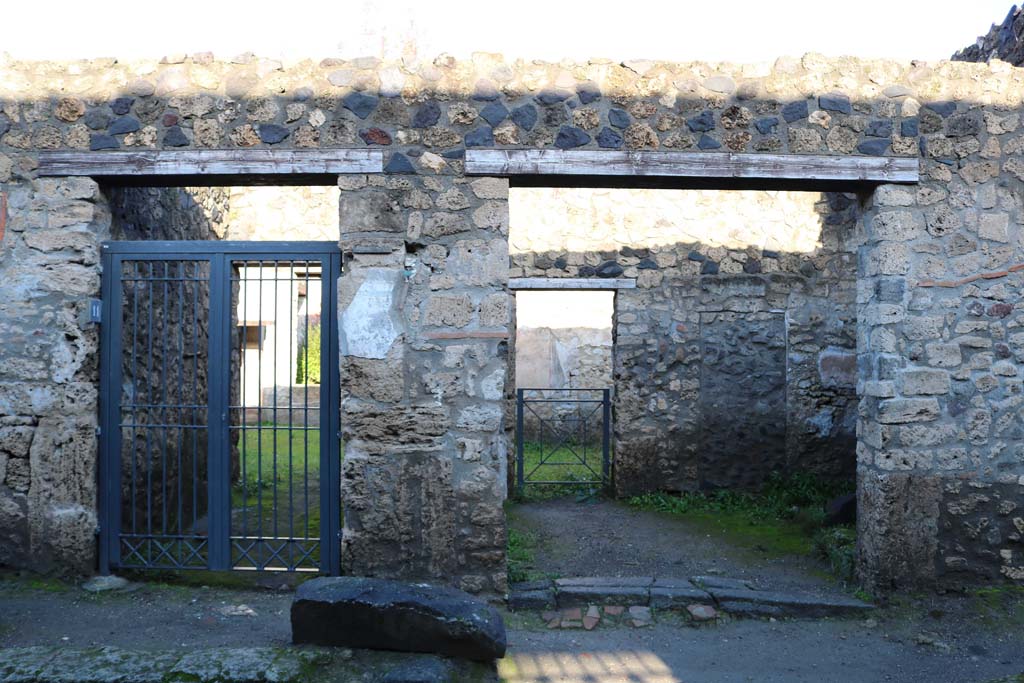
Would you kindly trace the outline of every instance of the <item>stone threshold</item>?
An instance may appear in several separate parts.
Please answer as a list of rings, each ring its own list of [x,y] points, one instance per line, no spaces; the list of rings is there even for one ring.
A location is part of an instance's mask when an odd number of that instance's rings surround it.
[[[507,606],[512,610],[543,610],[583,608],[593,605],[633,605],[665,610],[684,610],[693,605],[709,605],[733,616],[807,617],[856,616],[872,610],[872,605],[854,598],[842,596],[821,596],[805,593],[785,592],[760,589],[748,580],[711,576],[696,576],[680,579],[645,577],[593,577],[556,579],[512,584]]]
[[[440,656],[340,648],[294,647],[251,647],[153,651],[112,647],[82,648],[40,646],[0,649],[0,683],[185,683],[245,683],[267,681],[282,683],[346,683],[357,680],[384,683],[405,683],[412,681],[427,683],[455,683],[468,680],[497,683],[495,665],[470,662]]]

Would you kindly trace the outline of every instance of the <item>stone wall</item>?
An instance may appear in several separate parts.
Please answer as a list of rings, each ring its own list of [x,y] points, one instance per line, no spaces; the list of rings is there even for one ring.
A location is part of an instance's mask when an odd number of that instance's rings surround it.
[[[1021,406],[1024,401],[1021,376],[1020,293],[1024,256],[1020,223],[1022,195],[1013,151],[1022,139],[1009,133],[1016,127],[1017,114],[987,110],[953,119],[970,134],[943,138],[962,150],[954,167],[942,159],[926,159],[920,188],[882,187],[875,192],[865,221],[869,237],[861,253],[858,296],[860,371],[863,390],[858,447],[861,541],[865,553],[876,559],[865,578],[880,585],[892,585],[893,577],[954,583],[998,574],[1019,580],[1024,559],[1021,548],[1024,493]]]
[[[109,185],[102,189],[109,202],[113,217],[112,238],[118,240],[152,241],[157,240],[208,240],[225,239],[227,235],[226,217],[231,197],[230,188],[210,187],[142,187]]]
[[[228,195],[227,210],[223,220],[228,232],[227,239],[266,241],[338,241],[338,212],[339,192],[336,186],[247,186],[226,188]]]
[[[98,369],[97,363],[98,329],[88,321],[88,298],[99,296],[99,241],[109,237],[110,216],[96,183],[88,179],[40,179],[7,187],[0,205],[0,245],[0,414],[0,564],[81,572],[91,572],[95,562],[97,425]]]
[[[615,361],[615,482],[619,494],[634,494],[656,489],[757,488],[773,473],[810,473],[830,479],[853,479],[855,467],[856,377],[856,250],[861,239],[857,196],[818,192],[625,189],[512,188],[510,237],[513,277],[633,277],[638,288],[616,294]]]
[[[516,368],[517,386],[523,388],[610,388],[612,375],[612,341],[610,328],[581,328],[521,327],[516,330]]]
[[[979,37],[975,43],[956,52],[951,58],[956,61],[979,62],[985,62],[991,59],[998,59],[1016,66],[1024,65],[1024,45],[1020,39],[1024,33],[1024,13],[1014,4],[1001,24],[993,24],[988,33]]]
[[[150,187],[109,185],[103,191],[110,199],[115,221],[114,239],[147,240],[199,240],[222,239],[249,241],[336,241],[338,237],[338,187],[308,186],[258,186]]]
[[[1019,415],[1021,208],[1024,149],[1019,114],[1024,72],[1003,62],[900,63],[807,55],[764,65],[595,61],[584,63],[509,62],[494,54],[382,63],[374,59],[306,61],[285,65],[244,55],[228,62],[197,54],[147,62],[98,60],[63,63],[0,61],[0,408],[5,424],[2,505],[7,562],[34,561],[87,570],[93,549],[96,382],[95,332],[79,316],[98,286],[95,244],[109,229],[93,183],[38,178],[38,152],[53,149],[147,149],[372,147],[386,150],[383,176],[342,178],[344,191],[366,219],[345,231],[369,235],[351,247],[352,289],[346,293],[346,314],[363,282],[375,282],[364,296],[397,302],[369,337],[391,336],[385,352],[402,361],[402,383],[360,381],[362,352],[380,353],[380,342],[347,347],[348,386],[374,396],[349,397],[346,436],[357,446],[345,473],[347,550],[352,571],[441,578],[484,591],[501,589],[504,546],[501,502],[505,428],[502,417],[509,310],[504,257],[507,206],[502,181],[463,179],[463,152],[475,147],[687,150],[906,156],[921,159],[920,186],[869,188],[858,260],[860,571],[869,585],[890,586],[997,574],[1016,581],[1023,563],[1018,522],[1024,488]],[[745,287],[787,279],[771,273],[729,273],[727,268],[771,261],[762,249],[743,260],[677,252],[674,269],[719,268],[708,294],[694,287],[691,298],[744,301],[746,288],[726,297],[735,274]],[[691,392],[697,319],[653,328],[680,335],[683,359],[667,355],[668,337],[637,330],[634,349],[653,363],[686,365],[664,400]],[[618,316],[656,305],[654,287],[642,287],[620,305]],[[647,415],[665,409],[659,401],[619,397]],[[762,314],[715,307],[705,313]],[[379,232],[395,240],[374,248]]]
[[[441,175],[420,177],[349,176],[341,180],[341,243],[347,257],[340,288],[342,376],[342,434],[347,448],[342,473],[343,534],[342,562],[349,573],[411,578],[440,577],[473,592],[500,593],[506,589],[504,512],[507,448],[503,418],[512,299],[507,289],[508,182],[486,178],[474,180]]]

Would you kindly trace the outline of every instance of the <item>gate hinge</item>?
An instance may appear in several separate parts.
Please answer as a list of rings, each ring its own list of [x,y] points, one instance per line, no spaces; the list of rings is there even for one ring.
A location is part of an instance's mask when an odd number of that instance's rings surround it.
[[[89,299],[89,321],[98,324],[102,322],[102,301],[99,299]]]
[[[96,536],[100,536],[101,534],[101,525],[97,524],[94,529],[94,535]]]
[[[102,430],[101,426],[97,426],[95,429],[95,435],[99,438],[102,434]]]

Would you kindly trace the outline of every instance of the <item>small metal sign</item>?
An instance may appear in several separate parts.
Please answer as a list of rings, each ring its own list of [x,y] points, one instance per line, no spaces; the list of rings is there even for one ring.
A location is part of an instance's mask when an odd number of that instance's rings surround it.
[[[90,299],[89,304],[89,321],[97,324],[102,322],[102,301],[98,299]]]

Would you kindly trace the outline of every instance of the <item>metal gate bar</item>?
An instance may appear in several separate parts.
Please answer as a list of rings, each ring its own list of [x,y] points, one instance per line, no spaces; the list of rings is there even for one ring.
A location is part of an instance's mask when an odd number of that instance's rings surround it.
[[[521,388],[516,390],[516,476],[517,488],[521,494],[527,485],[551,486],[586,485],[608,486],[610,482],[610,458],[611,414],[610,389],[551,389]],[[597,436],[600,440],[600,463],[596,461],[593,442]],[[528,441],[533,452],[527,454]],[[596,432],[595,425],[600,422],[600,431]]]
[[[336,284],[341,264],[336,242],[108,242],[103,245],[100,420],[100,567],[105,573],[112,567],[233,569],[340,572],[340,447]],[[250,449],[244,388],[248,297],[244,274],[254,266],[258,269],[257,297],[262,308],[264,282],[270,282],[275,315],[271,325],[259,319],[257,363],[262,372],[265,328],[281,331],[279,299],[287,295],[287,407],[278,404],[280,346],[274,343],[272,409],[265,408],[263,387],[258,387],[257,443]],[[320,292],[320,405],[309,406],[309,373],[303,377],[306,400],[301,408],[294,406],[298,290],[304,293],[304,368],[310,368],[310,281],[318,281]],[[258,470],[264,470],[265,430],[268,434],[272,522],[264,527],[263,472],[254,480],[261,517],[254,534],[249,524],[250,504],[247,460],[254,454]],[[311,430],[319,435],[319,509],[311,503]],[[296,449],[302,452],[302,491],[296,489]],[[231,323],[240,309],[244,312],[241,329]],[[317,429],[309,425],[313,410],[321,415]],[[269,429],[262,423],[265,415],[272,416]],[[278,492],[279,485],[288,485],[287,496]],[[301,511],[295,505],[296,495],[302,495]],[[287,414],[287,425],[278,424],[281,414]],[[264,278],[264,271],[273,269],[274,278]],[[298,445],[292,433],[302,433]]]

